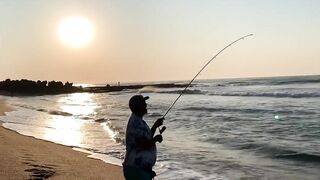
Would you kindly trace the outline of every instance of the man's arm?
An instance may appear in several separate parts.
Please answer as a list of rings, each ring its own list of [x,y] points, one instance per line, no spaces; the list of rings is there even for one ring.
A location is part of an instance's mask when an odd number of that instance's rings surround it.
[[[152,127],[150,131],[151,131],[151,135],[145,135],[147,134],[141,135],[143,134],[136,136],[136,142],[139,147],[143,149],[149,149],[156,145],[155,144],[156,142],[160,142],[161,143],[163,139],[162,136],[163,135],[158,135],[154,136],[155,133],[157,128],[163,124],[163,122],[164,118],[159,118],[161,119],[157,119],[157,120]]]
[[[140,148],[144,149],[148,149],[152,148],[155,144],[157,142],[162,142],[162,139],[163,141],[162,135],[157,135],[155,136],[151,139],[145,138],[147,137],[142,137],[137,139],[137,144]]]

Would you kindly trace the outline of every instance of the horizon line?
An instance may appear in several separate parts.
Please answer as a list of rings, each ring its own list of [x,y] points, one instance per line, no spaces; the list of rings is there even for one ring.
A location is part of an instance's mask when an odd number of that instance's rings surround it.
[[[108,82],[100,83],[102,82],[96,83],[91,83],[77,82],[73,82],[69,80],[66,81],[65,82],[73,83],[75,85],[104,85],[109,84],[111,85],[118,84],[118,82],[120,82],[122,84],[137,84],[156,83],[171,83],[180,82],[191,81],[191,79],[186,79],[182,80],[164,80],[144,81],[128,81],[121,82],[122,81],[113,82]],[[204,78],[196,79],[195,81],[214,80],[223,80],[242,79],[257,79],[264,78],[291,77],[311,76],[320,76],[320,74],[303,74],[299,75],[284,75],[264,76],[248,76],[240,77],[220,78]],[[7,80],[5,79],[16,80],[20,80],[24,79],[34,81],[38,81],[39,79],[36,80],[23,78],[19,79],[4,78],[3,81]],[[42,81],[49,81],[47,82],[54,81],[59,82],[64,82],[64,81],[58,80],[39,80]]]

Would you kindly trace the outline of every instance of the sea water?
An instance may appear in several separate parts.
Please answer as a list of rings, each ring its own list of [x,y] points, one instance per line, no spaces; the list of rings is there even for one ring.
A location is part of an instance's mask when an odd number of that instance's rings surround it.
[[[186,92],[168,114],[164,123],[167,128],[163,135],[165,139],[161,144],[157,144],[158,152],[158,160],[155,167],[158,175],[156,179],[320,179],[320,76],[301,76],[299,77],[289,77],[213,80],[198,80]],[[179,94],[183,88],[162,88],[146,87],[138,90],[128,90],[120,92],[100,93],[81,93],[25,97],[5,97],[8,103],[12,105],[16,110],[1,118],[6,128],[12,129],[22,134],[32,136],[68,146],[91,153],[94,158],[121,165],[125,151],[124,141],[126,124],[130,113],[128,106],[128,101],[132,95],[140,93],[151,97],[148,101],[148,113],[144,118],[151,127],[156,119],[161,117]]]

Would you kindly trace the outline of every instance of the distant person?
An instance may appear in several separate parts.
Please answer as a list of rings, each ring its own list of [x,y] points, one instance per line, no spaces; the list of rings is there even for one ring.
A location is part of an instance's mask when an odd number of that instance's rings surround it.
[[[125,158],[123,164],[123,170],[124,176],[126,180],[151,180],[156,175],[152,168],[156,162],[157,153],[156,146],[156,142],[161,143],[163,139],[161,134],[154,136],[156,129],[163,124],[163,118],[158,119],[154,124],[151,129],[143,119],[143,117],[147,112],[147,105],[145,101],[150,98],[148,96],[144,97],[141,95],[134,95],[129,101],[129,106],[132,112],[127,125],[126,134],[126,151]]]

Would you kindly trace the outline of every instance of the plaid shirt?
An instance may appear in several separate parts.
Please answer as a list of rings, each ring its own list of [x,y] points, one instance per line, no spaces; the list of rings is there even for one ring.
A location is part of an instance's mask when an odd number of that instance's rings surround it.
[[[153,137],[150,129],[146,122],[140,117],[132,113],[130,117],[127,125],[126,134],[126,153],[125,158],[123,164],[124,166],[128,166],[140,168],[145,169],[152,169],[156,161],[156,155],[157,151],[156,149],[156,145],[148,149],[143,149],[137,145],[137,140],[141,138],[145,138],[151,140]]]

